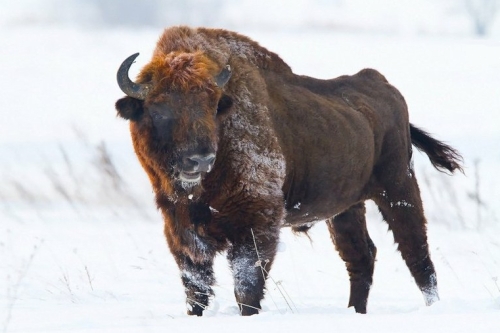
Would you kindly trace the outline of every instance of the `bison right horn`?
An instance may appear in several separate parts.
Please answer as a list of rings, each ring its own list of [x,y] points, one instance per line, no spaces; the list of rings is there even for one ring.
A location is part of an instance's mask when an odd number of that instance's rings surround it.
[[[221,88],[225,86],[229,80],[232,74],[230,65],[226,65],[226,67],[215,77],[215,81],[217,85],[217,86]]]
[[[120,88],[126,95],[140,100],[145,100],[152,86],[148,84],[138,84],[129,79],[128,72],[130,67],[139,54],[140,53],[135,53],[124,60],[119,69],[117,73],[117,81]]]

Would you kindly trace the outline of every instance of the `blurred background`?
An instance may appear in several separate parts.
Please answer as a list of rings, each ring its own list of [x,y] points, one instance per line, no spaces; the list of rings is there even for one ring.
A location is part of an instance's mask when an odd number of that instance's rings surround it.
[[[51,25],[74,26],[85,28],[102,28],[125,27],[131,28],[160,27],[179,24],[218,27],[233,29],[294,30],[319,29],[347,31],[355,33],[385,34],[445,35],[452,36],[500,36],[500,23],[498,19],[499,2],[495,0],[377,0],[370,1],[356,0],[278,0],[271,1],[261,0],[144,0],[140,1],[130,0],[21,0],[15,1],[1,0],[0,22],[2,26],[23,25]]]

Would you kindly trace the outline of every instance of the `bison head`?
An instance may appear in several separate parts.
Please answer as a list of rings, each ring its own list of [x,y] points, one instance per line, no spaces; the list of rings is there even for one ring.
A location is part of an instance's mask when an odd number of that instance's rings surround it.
[[[169,180],[185,189],[199,185],[202,179],[214,167],[218,142],[218,127],[223,115],[231,108],[232,102],[231,98],[222,92],[231,75],[230,67],[221,68],[201,52],[188,53],[184,52],[173,52],[168,54],[155,54],[151,62],[144,67],[138,76],[137,83],[129,79],[128,71],[138,54],[132,55],[123,62],[117,73],[117,80],[120,88],[127,96],[117,101],[116,106],[119,116],[131,121],[131,130],[134,146],[139,159],[148,173],[155,187],[155,182],[166,174]]]

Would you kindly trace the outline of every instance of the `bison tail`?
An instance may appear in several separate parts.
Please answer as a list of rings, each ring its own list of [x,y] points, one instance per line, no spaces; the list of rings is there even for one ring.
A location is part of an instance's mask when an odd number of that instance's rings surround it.
[[[450,146],[433,138],[430,134],[410,124],[410,129],[411,141],[414,146],[421,151],[427,154],[432,164],[438,171],[445,172],[446,170],[452,173],[456,170],[463,172],[461,164],[463,159],[459,152]]]

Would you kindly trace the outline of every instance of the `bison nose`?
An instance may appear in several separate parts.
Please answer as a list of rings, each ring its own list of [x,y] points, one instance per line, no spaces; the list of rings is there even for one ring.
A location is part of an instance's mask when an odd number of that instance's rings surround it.
[[[215,154],[211,154],[207,155],[194,155],[187,157],[185,157],[185,164],[190,166],[191,167],[193,172],[210,172],[213,166],[215,159]],[[184,170],[187,171],[189,170]]]

